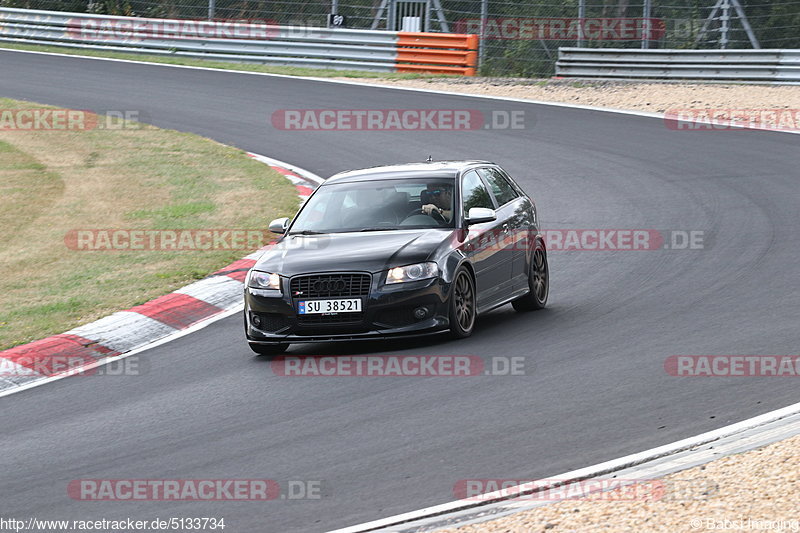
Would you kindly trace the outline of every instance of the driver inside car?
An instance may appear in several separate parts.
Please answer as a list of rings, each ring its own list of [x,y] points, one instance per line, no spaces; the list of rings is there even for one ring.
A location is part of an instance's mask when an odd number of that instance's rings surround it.
[[[445,221],[449,223],[452,221],[453,207],[453,188],[452,184],[442,183],[428,184],[424,193],[431,203],[425,203],[421,208],[423,213],[430,216],[435,217],[434,212],[438,212]]]

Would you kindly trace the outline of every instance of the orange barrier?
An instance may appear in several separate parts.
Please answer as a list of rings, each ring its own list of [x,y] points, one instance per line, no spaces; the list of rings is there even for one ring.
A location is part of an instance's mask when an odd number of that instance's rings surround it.
[[[478,35],[411,32],[398,32],[396,72],[422,72],[456,74],[471,76],[476,76],[478,41]]]

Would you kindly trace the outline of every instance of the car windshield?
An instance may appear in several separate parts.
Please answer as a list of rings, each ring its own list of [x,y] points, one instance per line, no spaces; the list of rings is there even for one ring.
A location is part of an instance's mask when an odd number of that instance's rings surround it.
[[[322,185],[308,201],[296,218],[291,227],[290,234],[303,234],[389,230],[421,228],[454,228],[453,195],[454,179],[430,178],[399,179],[337,183]]]

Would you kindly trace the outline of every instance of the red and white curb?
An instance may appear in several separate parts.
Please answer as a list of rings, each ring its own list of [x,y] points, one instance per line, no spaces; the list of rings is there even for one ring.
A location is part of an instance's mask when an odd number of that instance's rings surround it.
[[[158,342],[166,342],[237,312],[242,308],[244,281],[246,274],[263,252],[262,248],[198,281],[144,304],[121,311],[63,333],[5,350],[0,352],[0,397],[53,380],[59,379],[122,357]],[[295,186],[302,203],[323,180],[309,171],[257,154],[248,153],[254,159],[268,165],[291,181]]]
[[[295,185],[301,200],[305,201],[319,184],[323,181],[320,177],[304,169],[292,165],[288,163],[261,155],[248,152],[247,155],[252,158],[268,165],[276,171],[283,175]]]

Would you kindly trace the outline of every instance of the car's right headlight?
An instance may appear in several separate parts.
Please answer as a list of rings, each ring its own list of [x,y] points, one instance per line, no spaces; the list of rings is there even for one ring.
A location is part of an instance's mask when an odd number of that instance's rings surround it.
[[[248,274],[247,286],[252,288],[272,290],[280,290],[281,288],[280,278],[279,274],[260,271],[251,270]]]
[[[392,268],[387,273],[386,284],[393,284],[426,279],[438,276],[439,272],[437,263],[433,262],[420,263]]]

